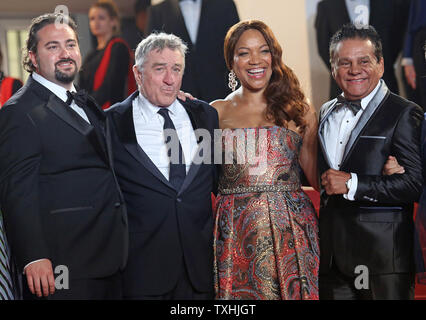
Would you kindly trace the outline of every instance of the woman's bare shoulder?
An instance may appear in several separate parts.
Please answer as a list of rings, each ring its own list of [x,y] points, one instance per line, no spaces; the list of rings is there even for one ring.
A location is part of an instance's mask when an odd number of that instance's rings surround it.
[[[223,99],[218,99],[211,102],[210,104],[219,112],[221,111],[228,106],[235,103],[235,96],[233,92]]]
[[[230,102],[227,100],[222,99],[218,99],[218,100],[213,101],[209,104],[211,105],[216,109],[219,111],[226,107]]]

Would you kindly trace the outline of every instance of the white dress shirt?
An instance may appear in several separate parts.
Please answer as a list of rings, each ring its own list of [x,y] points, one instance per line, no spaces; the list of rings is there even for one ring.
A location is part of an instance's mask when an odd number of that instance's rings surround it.
[[[356,125],[363,112],[369,103],[373,99],[381,84],[381,80],[379,82],[372,92],[361,100],[361,109],[355,116],[349,108],[344,107],[333,110],[324,124],[323,134],[325,143],[326,150],[332,169],[339,170],[344,153],[346,145],[350,137],[352,131]],[[351,173],[351,183],[348,194],[343,196],[349,200],[354,200],[354,196],[356,192],[358,182],[356,173]]]
[[[164,118],[157,112],[161,107],[155,106],[148,101],[145,97],[140,94],[133,101],[133,117],[136,136],[138,144],[168,181],[169,179],[169,158],[167,154],[167,148],[163,134]],[[186,168],[186,172],[188,173],[192,160],[197,152],[198,146],[195,134],[188,114],[185,109],[177,99],[168,108],[170,117],[176,129],[178,137],[180,141],[184,155]]]
[[[67,89],[64,88],[48,80],[35,72],[32,73],[32,78],[36,81],[38,82],[52,92],[59,98],[63,101],[66,102],[68,98],[67,93]],[[70,106],[73,110],[77,112],[81,117],[89,123],[91,123],[90,122],[84,110],[76,104],[74,100],[73,100]],[[72,88],[71,88],[70,92],[76,92],[76,90],[74,86],[74,84],[72,84]]]
[[[370,0],[345,0],[347,9],[351,22],[354,24],[368,25],[369,24],[370,14]],[[366,9],[366,11],[364,10],[362,9]]]
[[[190,37],[192,44],[196,44],[197,37],[200,18],[202,2],[202,0],[182,0],[184,1],[179,1],[179,5],[185,22],[186,27]]]

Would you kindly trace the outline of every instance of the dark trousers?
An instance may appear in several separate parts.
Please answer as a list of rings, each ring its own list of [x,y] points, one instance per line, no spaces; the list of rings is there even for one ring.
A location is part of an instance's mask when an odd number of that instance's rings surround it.
[[[194,289],[188,276],[188,273],[184,264],[181,270],[181,274],[175,286],[171,291],[161,295],[148,295],[132,296],[130,297],[124,296],[124,299],[133,300],[213,300],[214,296],[213,284],[211,291],[207,292],[199,292]]]
[[[414,273],[397,273],[391,274],[369,275],[368,282],[368,289],[357,289],[355,286],[355,277],[345,275],[339,271],[334,263],[328,274],[320,274],[319,279],[319,296],[320,300],[414,300],[414,283],[415,277]]]
[[[69,279],[69,289],[56,289],[54,294],[47,297],[39,298],[30,292],[27,283],[26,276],[23,277],[24,286],[23,295],[24,300],[122,300],[122,282],[120,272],[108,277],[92,279]]]

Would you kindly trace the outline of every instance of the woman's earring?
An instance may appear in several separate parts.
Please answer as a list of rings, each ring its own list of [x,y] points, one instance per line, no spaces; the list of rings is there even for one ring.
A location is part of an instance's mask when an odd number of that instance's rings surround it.
[[[233,70],[231,70],[228,75],[228,85],[231,90],[232,88],[232,91],[235,91],[238,84],[235,73]]]

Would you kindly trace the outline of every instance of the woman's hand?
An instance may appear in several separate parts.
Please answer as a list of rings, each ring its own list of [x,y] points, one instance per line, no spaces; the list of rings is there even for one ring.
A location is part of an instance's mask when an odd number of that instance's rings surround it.
[[[185,101],[186,101],[186,97],[187,98],[191,100],[195,100],[196,98],[191,95],[190,93],[186,93],[181,90],[180,90],[177,96],[180,100]]]
[[[392,156],[389,156],[382,170],[382,174],[384,175],[401,174],[405,173],[404,167],[400,166],[396,158]]]

